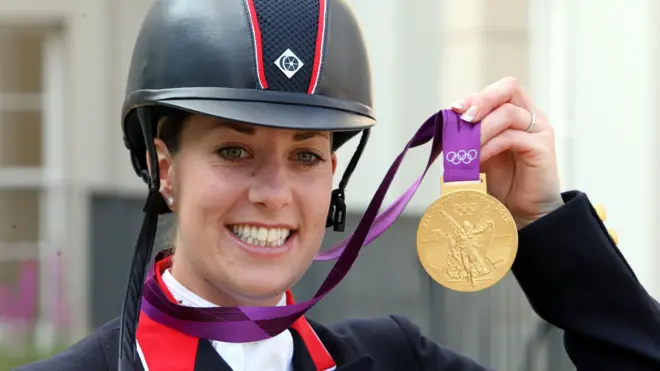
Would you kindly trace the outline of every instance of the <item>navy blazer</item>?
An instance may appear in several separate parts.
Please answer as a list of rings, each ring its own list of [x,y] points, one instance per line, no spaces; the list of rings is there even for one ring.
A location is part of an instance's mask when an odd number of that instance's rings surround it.
[[[565,205],[519,231],[519,252],[512,270],[533,308],[542,318],[565,331],[564,343],[568,355],[579,371],[660,371],[660,305],[644,290],[611,238],[585,194],[578,192],[563,193]],[[409,371],[413,370],[468,371],[487,370],[483,366],[427,339],[413,323],[401,316],[350,319],[328,326],[309,321],[337,364],[337,371]],[[14,371],[116,371],[117,367],[119,320],[113,320],[61,354],[39,362],[21,367]],[[196,359],[195,371],[213,370],[232,371],[207,341],[200,341]],[[294,339],[294,354],[293,363],[295,371],[314,371],[313,362],[300,338],[292,331]]]

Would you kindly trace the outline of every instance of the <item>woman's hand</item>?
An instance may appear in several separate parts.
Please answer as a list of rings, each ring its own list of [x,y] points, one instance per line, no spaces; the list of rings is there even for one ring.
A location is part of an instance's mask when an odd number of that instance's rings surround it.
[[[481,171],[487,175],[488,193],[502,202],[512,214],[519,229],[560,207],[563,203],[559,186],[559,179],[554,142],[554,131],[544,114],[536,108],[524,90],[514,78],[504,78],[476,93],[452,105],[454,111],[462,114],[463,119],[470,122],[481,122]],[[535,123],[532,127],[533,113]]]

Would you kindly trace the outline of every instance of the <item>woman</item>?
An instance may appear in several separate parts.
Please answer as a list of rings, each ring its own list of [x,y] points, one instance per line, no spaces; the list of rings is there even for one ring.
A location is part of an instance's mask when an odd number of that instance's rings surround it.
[[[327,280],[313,300],[295,304],[289,290],[318,256],[326,226],[342,231],[345,211],[343,191],[367,141],[369,129],[375,124],[372,109],[370,73],[364,45],[355,19],[343,0],[285,0],[171,0],[156,2],[145,19],[135,47],[123,113],[124,138],[136,171],[149,185],[145,220],[139,239],[121,320],[112,321],[60,355],[18,370],[232,370],[236,371],[389,370],[484,370],[480,365],[426,339],[414,325],[401,316],[346,320],[329,327],[306,320],[303,314],[341,280],[365,241],[372,222],[399,161],[394,166]],[[519,230],[519,253],[512,270],[538,315],[566,331],[566,349],[579,370],[660,370],[660,308],[637,281],[582,192],[560,193],[551,125],[512,78],[506,78],[452,105],[467,127],[480,122],[481,168],[489,177],[489,193],[501,201],[512,214]],[[172,250],[157,256],[154,268],[144,279],[159,214],[172,211],[178,219]],[[336,191],[331,189],[337,163],[336,150],[359,132],[363,138]],[[426,122],[409,147],[431,139],[423,132],[435,124]],[[337,257],[339,250],[324,256]]]

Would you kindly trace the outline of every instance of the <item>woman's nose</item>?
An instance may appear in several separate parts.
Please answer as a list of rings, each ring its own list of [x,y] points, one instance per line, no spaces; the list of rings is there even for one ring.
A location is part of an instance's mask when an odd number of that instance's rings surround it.
[[[279,210],[292,202],[292,196],[290,178],[287,174],[286,165],[270,160],[268,164],[257,169],[254,175],[252,184],[250,188],[248,198],[253,204],[257,204],[272,210]]]

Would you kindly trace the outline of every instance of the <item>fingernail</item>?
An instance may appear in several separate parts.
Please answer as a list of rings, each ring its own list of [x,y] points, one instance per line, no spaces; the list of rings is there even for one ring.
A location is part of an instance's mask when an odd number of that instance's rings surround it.
[[[463,110],[464,108],[464,106],[462,102],[458,101],[451,103],[451,107],[459,110]]]
[[[472,122],[475,118],[477,114],[478,110],[478,107],[476,106],[471,106],[462,116],[461,114],[461,119],[465,121]]]

